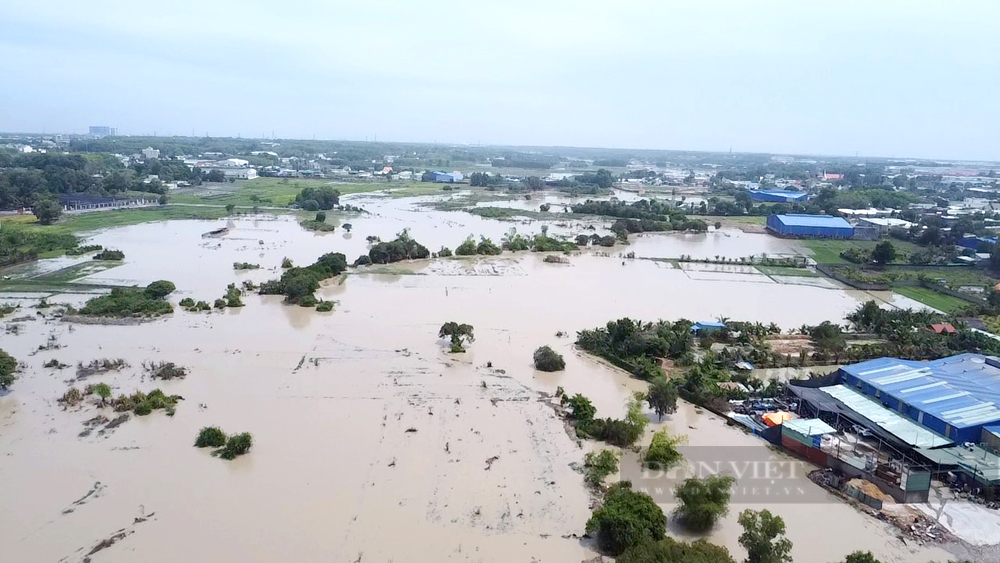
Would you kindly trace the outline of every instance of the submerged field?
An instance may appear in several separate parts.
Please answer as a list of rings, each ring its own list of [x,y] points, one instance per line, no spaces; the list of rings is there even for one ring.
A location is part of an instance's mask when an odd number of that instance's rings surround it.
[[[575,350],[573,334],[620,317],[709,320],[720,317],[792,326],[838,320],[872,295],[806,279],[803,272],[705,265],[681,268],[668,261],[624,259],[623,253],[660,258],[738,256],[789,251],[786,241],[725,228],[710,233],[642,235],[628,245],[562,254],[568,263],[545,263],[543,253],[412,261],[364,270],[326,282],[317,295],[336,304],[329,314],[281,303],[280,296],[244,295],[245,307],[205,313],[177,312],[147,324],[95,326],[66,323],[45,315],[22,315],[17,333],[6,335],[3,348],[26,364],[11,393],[0,396],[0,488],[0,539],[10,560],[82,560],[105,539],[117,538],[91,556],[94,561],[584,561],[596,555],[592,541],[580,538],[590,511],[590,495],[575,467],[596,444],[570,436],[545,399],[559,387],[591,397],[602,416],[622,416],[629,393],[646,385]],[[123,264],[97,272],[66,258],[40,262],[23,277],[48,277],[49,282],[141,286],[162,278],[178,285],[169,300],[217,298],[230,283],[278,278],[284,257],[304,266],[325,252],[343,252],[350,261],[368,250],[367,235],[389,240],[402,230],[431,249],[460,244],[469,234],[499,239],[513,227],[523,234],[607,233],[607,221],[575,218],[503,221],[427,207],[439,197],[397,198],[361,193],[347,199],[370,213],[343,217],[355,228],[327,233],[304,231],[292,216],[162,221],[104,229],[86,237],[86,242],[124,251]],[[803,476],[793,484],[820,492],[819,501],[738,504],[708,537],[742,559],[736,515],[743,508],[767,508],[784,517],[798,563],[829,563],[857,549],[870,550],[884,561],[921,563],[949,558],[943,551],[903,544],[887,526],[824,494]],[[116,394],[158,388],[183,397],[171,418],[160,411],[80,436],[99,410],[93,401],[64,409],[56,400],[78,381],[74,366],[99,358],[122,358],[129,366],[80,381],[109,383]],[[647,430],[645,442],[660,425],[687,436],[691,445],[768,450],[765,443],[688,404]],[[213,425],[253,434],[251,453],[227,463],[191,446],[200,428]],[[450,354],[437,329],[447,320],[472,324],[476,337],[465,354]],[[565,372],[535,372],[530,351],[547,344],[565,357]],[[152,382],[141,364],[152,361],[172,361],[190,370],[184,379]],[[19,298],[28,307],[37,299],[0,289],[0,301]],[[79,302],[87,297],[56,292],[49,300]],[[837,521],[840,534],[827,534],[816,521]],[[260,263],[261,269],[234,271],[233,262]],[[874,297],[908,306],[914,302],[885,293]],[[231,229],[219,238],[201,236],[222,225]],[[70,368],[42,367],[54,359]],[[661,504],[668,513],[673,501],[667,495]]]

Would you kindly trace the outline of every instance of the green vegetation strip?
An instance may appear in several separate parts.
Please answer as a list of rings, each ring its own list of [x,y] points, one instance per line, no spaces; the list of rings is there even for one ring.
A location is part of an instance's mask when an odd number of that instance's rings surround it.
[[[770,266],[758,265],[754,267],[762,273],[769,276],[785,276],[808,277],[817,277],[820,275],[812,270],[804,268],[800,268],[777,266]]]
[[[821,264],[848,264],[849,262],[840,257],[840,253],[850,249],[855,249],[871,251],[880,241],[868,241],[816,239],[800,240],[799,244],[812,252],[814,260]],[[897,254],[895,263],[905,264],[907,254],[921,251],[925,249],[910,242],[894,240],[892,242]]]
[[[970,303],[955,297],[937,292],[932,289],[918,286],[894,287],[894,291],[899,294],[946,313],[953,313],[959,310],[969,307]]]

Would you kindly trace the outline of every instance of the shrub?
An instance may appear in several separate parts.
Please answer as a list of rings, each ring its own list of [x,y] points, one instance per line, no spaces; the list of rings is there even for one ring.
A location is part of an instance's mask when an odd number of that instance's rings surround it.
[[[223,309],[225,308],[227,304],[225,299],[219,298],[214,301],[214,308],[219,309]]]
[[[450,257],[452,256],[452,252],[449,248],[442,246],[438,253],[437,253],[439,257]]]
[[[328,312],[333,310],[334,306],[334,301],[321,301],[316,307],[316,312]]]
[[[485,255],[498,255],[502,253],[502,249],[495,244],[488,238],[482,235],[479,243],[476,247],[476,254]]]
[[[320,303],[314,295],[310,294],[303,297],[298,301],[298,305],[302,307],[315,307]]]
[[[210,310],[211,306],[205,301],[201,300],[196,303],[195,308],[198,310],[203,311]]]
[[[407,259],[419,259],[428,258],[430,254],[429,250],[425,247],[409,237],[406,230],[398,234],[395,240],[388,242],[379,242],[372,247],[369,252],[369,257],[372,263],[381,264],[385,264],[392,263]]]
[[[618,470],[618,456],[613,450],[603,450],[599,453],[590,452],[586,455],[584,466],[585,481],[591,486],[598,487],[604,483],[605,478]]]
[[[677,450],[677,446],[686,442],[685,436],[671,436],[665,428],[655,433],[648,449],[644,457],[644,464],[649,467],[665,471],[674,467],[683,461],[683,455]]]
[[[477,252],[477,246],[471,234],[465,241],[456,248],[454,253],[458,256],[466,256],[475,255]]]
[[[208,447],[219,448],[224,447],[228,438],[221,428],[217,427],[205,427],[200,430],[194,446],[200,448]]]
[[[235,262],[233,266],[235,270],[248,270],[259,269],[261,266],[258,264],[249,263],[245,262]]]
[[[353,264],[354,267],[365,266],[371,265],[372,263],[370,256],[366,254],[358,257]]]
[[[225,446],[220,449],[212,453],[226,460],[231,460],[248,452],[252,445],[252,436],[248,433],[241,433],[229,437],[226,442]]]
[[[100,245],[86,245],[84,246],[79,246],[70,249],[66,251],[66,255],[75,256],[85,254],[91,252],[99,251],[104,248]]]
[[[164,409],[167,414],[172,416],[174,414],[176,403],[182,398],[177,395],[166,395],[159,389],[155,389],[148,394],[138,391],[130,395],[120,395],[110,403],[116,412],[133,411],[136,415],[143,416],[149,414],[154,410]]]
[[[227,287],[224,297],[227,307],[243,307],[244,305],[241,299],[242,293],[235,285],[231,283]]]
[[[110,250],[106,249],[96,254],[93,258],[95,260],[102,260],[119,261],[123,260],[125,256],[123,252],[119,250]]]
[[[293,263],[291,259],[287,257],[286,257],[282,259],[281,268],[286,269],[291,268],[293,267]]]
[[[315,221],[321,223],[325,222],[326,220],[326,213],[322,211],[320,211],[316,213],[315,217]]]
[[[562,398],[563,403],[567,405],[572,419],[580,423],[585,423],[593,420],[596,413],[596,408],[589,399],[581,394],[578,393],[572,397],[568,397],[563,393]]]
[[[535,369],[542,371],[549,372],[560,371],[565,369],[565,363],[563,357],[548,346],[541,346],[533,353],[533,358]]]
[[[77,388],[73,387],[66,391],[57,401],[57,402],[66,406],[74,406],[83,400],[84,396]]]
[[[259,294],[284,294],[286,303],[296,303],[306,296],[312,296],[313,292],[320,287],[319,281],[341,274],[347,268],[346,257],[340,253],[328,253],[323,255],[314,263],[307,267],[293,267],[286,270],[278,280],[271,280],[260,285]],[[317,304],[315,299],[310,307]]]
[[[188,297],[180,300],[179,305],[186,308],[190,308],[195,306],[195,302],[192,298]]]
[[[612,485],[605,497],[603,505],[595,510],[585,526],[588,534],[596,534],[598,545],[602,551],[610,555],[618,555],[627,549],[648,541],[658,541],[664,538],[666,530],[666,517],[651,497],[647,494],[633,491],[630,482],[624,481]]]

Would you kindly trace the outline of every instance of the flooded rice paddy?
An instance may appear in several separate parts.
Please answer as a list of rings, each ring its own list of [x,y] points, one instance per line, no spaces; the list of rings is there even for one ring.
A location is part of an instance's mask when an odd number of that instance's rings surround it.
[[[841,319],[869,294],[846,291],[822,278],[783,279],[758,272],[617,257],[624,251],[651,258],[706,257],[791,252],[785,241],[725,229],[700,235],[646,235],[608,253],[585,251],[570,256],[568,264],[546,264],[538,253],[419,261],[329,281],[318,294],[337,303],[331,314],[282,304],[280,297],[247,295],[244,308],[208,313],[178,312],[154,322],[128,326],[78,325],[45,318],[26,307],[3,320],[21,326],[18,334],[4,334],[2,347],[26,365],[11,392],[0,398],[0,540],[9,561],[82,561],[103,539],[118,538],[90,556],[93,561],[583,561],[597,554],[582,535],[592,499],[575,467],[595,444],[572,439],[543,397],[559,387],[591,397],[602,416],[621,416],[629,394],[645,385],[573,349],[575,333],[619,317],[709,320],[719,317],[777,323],[784,328]],[[165,278],[178,285],[170,300],[219,298],[229,283],[278,277],[283,257],[305,266],[327,251],[343,252],[350,261],[367,251],[369,234],[388,240],[404,228],[427,248],[455,247],[470,233],[498,239],[514,225],[524,235],[538,232],[542,223],[486,220],[467,213],[427,210],[425,198],[348,197],[371,213],[344,219],[354,229],[323,234],[304,231],[291,216],[151,223],[93,233],[87,242],[125,251],[125,263],[78,280],[90,284],[142,284]],[[871,550],[885,563],[948,560],[943,551],[904,545],[888,527],[833,498],[818,502],[766,506],[785,518],[797,563],[836,562],[855,549]],[[158,412],[80,437],[85,422],[99,414],[94,404],[64,409],[55,401],[69,386],[108,382],[119,394],[156,387],[184,397],[172,418]],[[765,448],[764,442],[725,425],[719,418],[686,405],[662,423],[697,445]],[[212,425],[255,436],[250,454],[227,463],[191,446],[200,428]],[[474,325],[476,338],[465,354],[451,355],[436,333],[441,324],[453,320]],[[709,537],[742,559],[736,515],[749,505],[737,505]],[[126,359],[130,367],[76,382],[74,365],[102,357]],[[175,362],[191,369],[186,379],[151,382],[140,365],[147,360]],[[566,357],[566,371],[546,374],[532,369],[531,352],[546,343]],[[87,261],[85,257],[43,261],[13,273],[22,277]],[[589,223],[548,221],[550,234],[579,235]],[[201,238],[203,233],[228,224],[231,232],[219,238]],[[261,269],[235,273],[233,262],[260,263]],[[88,295],[61,294],[49,301],[83,302]],[[61,369],[41,367],[52,358],[72,367]],[[816,487],[803,476],[801,487]]]

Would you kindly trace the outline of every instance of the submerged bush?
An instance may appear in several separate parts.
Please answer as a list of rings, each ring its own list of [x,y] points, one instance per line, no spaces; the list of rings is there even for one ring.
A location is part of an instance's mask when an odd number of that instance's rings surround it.
[[[271,280],[260,285],[259,294],[284,294],[286,303],[297,303],[306,296],[312,296],[313,292],[319,288],[320,281],[340,274],[348,268],[345,256],[341,253],[327,253],[322,256],[313,264],[307,267],[293,267],[286,270],[278,280]],[[313,306],[317,302],[313,301]]]
[[[195,306],[195,302],[192,298],[188,297],[180,300],[179,305],[186,308],[190,308]]]
[[[450,257],[452,256],[452,252],[449,248],[442,246],[438,253],[437,252],[438,257]]]
[[[186,377],[187,373],[187,369],[172,362],[165,362],[153,363],[143,363],[144,369],[148,372],[151,378],[167,380]]]
[[[135,392],[131,395],[120,395],[116,399],[112,400],[111,404],[115,411],[120,412],[132,411],[137,415],[142,416],[150,414],[154,410],[165,410],[168,415],[174,415],[176,403],[182,398],[178,395],[166,395],[159,389],[155,389],[147,394],[140,391]]]
[[[379,242],[372,247],[369,252],[369,257],[372,263],[381,264],[385,264],[392,263],[407,259],[422,259],[427,258],[431,255],[428,249],[411,238],[406,230],[398,234],[395,240],[388,242]]]
[[[602,485],[606,477],[618,471],[618,456],[613,450],[603,450],[599,453],[590,452],[586,455],[584,467],[585,481],[590,485],[594,487],[598,487]]]
[[[243,433],[230,436],[222,448],[212,453],[226,460],[231,460],[248,452],[252,445],[252,436],[248,433]]]
[[[333,310],[334,306],[334,301],[321,301],[316,307],[316,312],[328,312]]]
[[[259,269],[261,266],[258,264],[249,263],[245,262],[234,262],[233,266],[235,270],[248,270]]]
[[[96,254],[93,258],[95,260],[104,260],[119,261],[123,260],[125,256],[123,252],[119,250],[110,250],[106,249]]]
[[[226,444],[227,436],[220,427],[205,427],[201,429],[194,445],[199,448],[209,447],[220,448]]]
[[[563,357],[548,346],[541,346],[534,352],[533,359],[535,368],[541,371],[551,372],[558,371],[565,369],[565,363]]]
[[[286,257],[282,259],[281,268],[283,269],[293,268],[293,263],[291,259],[287,257]]]

